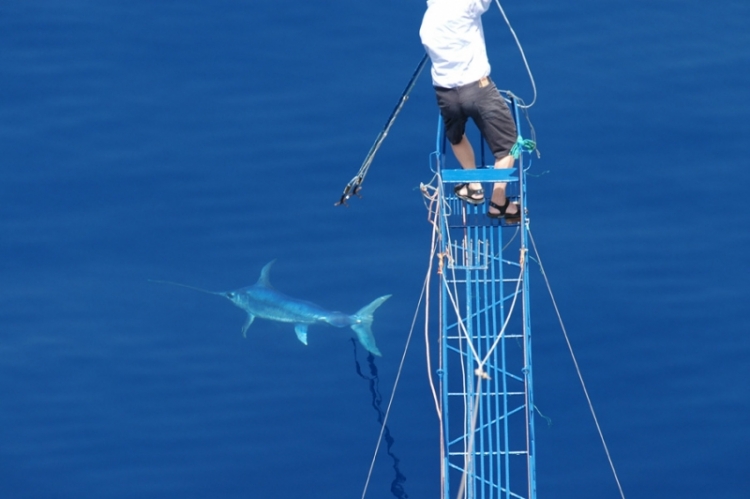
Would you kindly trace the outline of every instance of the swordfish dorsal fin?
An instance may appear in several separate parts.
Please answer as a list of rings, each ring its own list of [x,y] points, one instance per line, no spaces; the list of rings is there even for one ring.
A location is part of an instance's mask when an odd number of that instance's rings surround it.
[[[275,262],[276,258],[268,263],[262,268],[260,276],[257,282],[257,285],[269,288],[273,287],[270,282],[270,269]]]

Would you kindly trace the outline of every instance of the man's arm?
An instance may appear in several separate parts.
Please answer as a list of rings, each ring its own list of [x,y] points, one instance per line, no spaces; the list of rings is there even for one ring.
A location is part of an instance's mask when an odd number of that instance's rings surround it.
[[[493,0],[474,0],[475,6],[476,10],[477,8],[477,13],[480,15],[487,11],[489,7]]]

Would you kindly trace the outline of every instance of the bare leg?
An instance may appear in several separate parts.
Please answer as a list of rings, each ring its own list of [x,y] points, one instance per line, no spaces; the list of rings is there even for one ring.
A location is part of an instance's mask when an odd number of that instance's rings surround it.
[[[506,201],[506,197],[505,193],[506,187],[506,183],[502,182],[494,183],[491,201],[500,206],[503,206]],[[495,169],[503,168],[504,169],[511,168],[514,163],[514,158],[511,154],[495,161]],[[518,207],[515,203],[511,203],[506,211],[507,215],[515,215],[518,211]],[[500,211],[490,206],[489,212],[495,214],[499,213]]]
[[[476,169],[475,157],[473,148],[465,134],[457,145],[451,144],[455,156],[463,169]],[[482,184],[476,183],[469,184],[472,189],[480,189]]]

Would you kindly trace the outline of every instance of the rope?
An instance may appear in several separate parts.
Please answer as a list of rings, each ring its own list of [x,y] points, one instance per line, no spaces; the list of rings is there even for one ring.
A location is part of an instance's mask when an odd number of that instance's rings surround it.
[[[423,291],[426,297],[425,302],[425,327],[424,331],[426,350],[426,364],[429,382],[438,417],[442,421],[442,412],[435,385],[432,375],[432,367],[429,343],[429,322],[430,290],[432,268],[437,246],[437,233],[433,231],[430,259],[429,258],[428,272],[425,280],[425,284]]]
[[[503,336],[514,311],[523,275],[523,265],[521,265],[521,270],[516,281],[516,287],[511,305],[506,319],[493,344],[484,357],[480,360],[480,356],[470,339],[466,326],[462,320],[457,297],[458,293],[457,289],[452,290],[446,285],[448,297],[458,319],[458,327],[472,353],[474,359],[477,359],[477,366],[475,372],[477,375],[489,379],[483,368],[491,355],[498,345]],[[435,233],[438,229],[437,224],[437,216],[433,220],[433,242]],[[454,273],[452,278],[454,289],[456,285],[455,268],[452,269]],[[436,174],[434,178],[442,185],[442,181],[439,174]],[[447,243],[448,248],[452,247],[452,243],[450,239]],[[439,189],[436,189],[439,198]],[[450,238],[450,232],[447,236]],[[444,200],[443,204],[447,204]]]
[[[536,148],[536,144],[534,140],[528,139],[524,139],[519,136],[515,144],[511,147],[510,153],[515,159],[519,159],[519,158],[524,151],[529,152],[533,152]]]
[[[501,338],[503,337],[511,317],[512,317],[519,294],[520,285],[523,280],[522,278],[524,270],[524,265],[522,264],[516,284],[514,295],[508,314],[500,332],[495,340],[495,341],[481,362],[480,367],[482,367],[487,361],[492,353],[497,347]]]
[[[601,441],[607,458],[622,499],[626,498],[607,445],[600,425],[580,369],[558,307],[548,278],[545,271],[532,234],[529,228],[529,235],[541,273],[544,278],[546,286],[552,301],[553,306],[555,311],[572,359],[592,416]]]
[[[525,260],[521,255],[521,267],[509,312],[494,342],[481,360],[477,350],[469,335],[458,304],[458,292],[455,266],[449,265],[452,276],[453,290],[450,286],[445,275],[443,260],[447,257],[452,263],[451,250],[455,246],[448,231],[446,245],[448,252],[437,254],[439,259],[438,274],[441,278],[451,306],[457,318],[457,327],[476,362],[474,396],[472,415],[468,430],[469,437],[464,450],[464,468],[456,497],[459,499],[465,494],[468,477],[471,472],[472,454],[474,449],[482,388],[482,381],[491,379],[485,371],[484,367],[504,336],[510,320],[514,313],[524,272]],[[439,234],[438,220],[440,216],[447,216],[450,207],[442,192],[443,183],[438,170],[431,182],[436,182],[437,186],[421,184],[421,190],[424,196],[429,202],[425,203],[428,209],[428,220],[433,227],[432,248],[429,267],[432,268],[433,260],[436,255],[437,241]],[[445,429],[432,376],[429,337],[429,284],[428,286],[425,316],[425,338],[428,376],[440,422],[441,462],[445,461],[444,444]],[[468,380],[464,363],[465,357],[461,351],[459,358],[462,366],[463,390],[468,395]],[[444,467],[441,466],[441,495],[445,496],[444,483],[445,485]],[[464,398],[464,412],[468,417],[469,399]],[[459,343],[462,350],[464,341]],[[442,310],[440,316],[442,321]]]
[[[521,271],[517,280],[513,301],[509,309],[508,316],[493,344],[484,358],[477,362],[474,408],[468,433],[470,437],[466,443],[464,470],[459,487],[458,499],[465,493],[467,475],[470,471],[470,455],[473,449],[478,414],[477,405],[481,396],[482,379],[490,379],[483,370],[483,366],[487,361],[503,336],[511,316],[513,315],[527,258],[521,254]],[[533,249],[556,313],[599,436],[622,499],[626,498],[590,396],[555,299],[532,233],[528,228],[529,236]],[[448,205],[441,192],[442,181],[438,172],[432,180],[437,181],[438,187],[423,184],[421,190],[429,202],[428,210],[429,214],[428,219],[433,226],[433,237],[429,268],[433,265],[432,261],[436,255],[438,224],[439,215],[446,216]],[[438,274],[442,277],[450,304],[458,318],[457,327],[465,340],[475,359],[479,359],[476,349],[470,339],[460,312],[460,308],[457,299],[457,289],[453,289],[449,286],[444,273],[443,258],[451,258],[450,250],[454,247],[449,231],[446,246],[449,250],[446,254],[437,254],[440,260]],[[440,406],[432,377],[429,348],[428,319],[429,314],[425,313],[425,339],[427,348],[428,368],[428,375],[436,406],[440,413]],[[534,142],[520,139],[514,147],[519,154],[524,151],[534,151]],[[445,459],[443,447],[444,431],[444,422],[440,416],[441,462]],[[456,287],[455,266],[448,265],[453,273],[453,286]],[[468,399],[464,400],[464,410],[469,411]],[[464,392],[467,393],[466,386],[467,381],[464,376]],[[459,355],[463,364],[464,355]],[[425,285],[429,286],[429,275]],[[425,307],[429,311],[429,302]],[[445,473],[441,466],[441,474]]]
[[[431,257],[427,273],[414,314],[411,326],[406,342],[389,400],[382,423],[380,432],[371,462],[361,498],[365,498],[373,472],[377,456],[382,443],[385,430],[402,372],[408,350],[415,326],[421,304],[426,295],[429,295],[425,292],[428,288],[432,269],[432,259]],[[437,396],[433,386],[433,394],[437,404]],[[441,419],[441,412],[438,405],[438,414]],[[433,255],[434,253],[434,245],[433,247]]]
[[[445,429],[440,402],[438,398],[432,371],[431,351],[429,337],[430,315],[429,311],[430,301],[429,297],[433,262],[436,255],[439,259],[437,274],[443,276],[444,266],[443,262],[446,257],[450,258],[450,254],[444,253],[436,254],[440,232],[437,222],[441,206],[444,210],[448,207],[442,200],[441,191],[442,181],[438,169],[429,184],[421,184],[421,190],[424,197],[428,202],[425,203],[428,213],[428,221],[432,226],[432,240],[426,291],[424,330],[427,374],[436,409],[439,424],[440,446],[440,463],[445,461]],[[446,479],[444,466],[440,466],[441,480],[441,497],[444,497]],[[442,329],[443,303],[439,301],[438,318],[440,331]],[[439,365],[442,366],[443,360],[441,347],[439,350]]]
[[[457,499],[463,497],[465,493],[467,480],[469,474],[468,469],[472,460],[471,455],[474,449],[476,424],[478,418],[481,389],[482,377],[478,377],[473,414],[472,423],[470,429],[470,435],[464,456],[464,465],[465,471],[462,475],[458,490],[456,495]]]
[[[521,43],[512,26],[499,0],[495,0],[496,3],[518,47],[529,77],[533,92],[533,98],[531,103],[527,105],[523,104],[519,104],[519,108],[526,109],[531,107],[535,104],[537,97],[537,90],[534,78]]]

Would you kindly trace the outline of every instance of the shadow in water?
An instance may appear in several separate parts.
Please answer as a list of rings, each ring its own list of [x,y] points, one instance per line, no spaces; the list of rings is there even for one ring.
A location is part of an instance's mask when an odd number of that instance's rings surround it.
[[[372,405],[377,413],[377,419],[383,430],[383,437],[386,443],[387,454],[392,458],[395,477],[391,483],[391,492],[394,497],[401,499],[407,499],[408,495],[405,491],[403,485],[406,479],[399,469],[399,459],[392,451],[394,440],[387,425],[383,425],[385,413],[382,407],[382,396],[379,390],[379,380],[377,368],[373,354],[368,352],[367,360],[370,376],[363,374],[357,355],[358,350],[356,341],[352,339],[354,352],[355,370],[360,377],[369,381],[369,387],[372,397]]]

